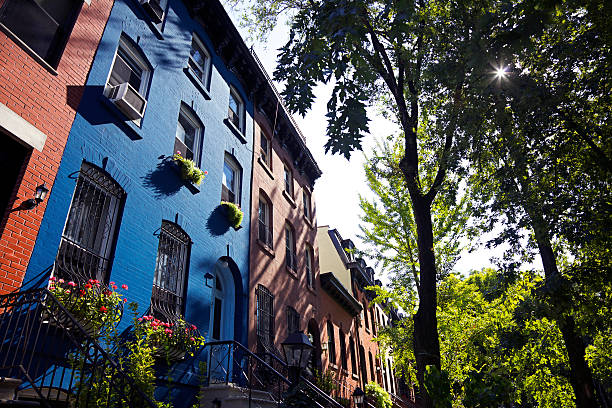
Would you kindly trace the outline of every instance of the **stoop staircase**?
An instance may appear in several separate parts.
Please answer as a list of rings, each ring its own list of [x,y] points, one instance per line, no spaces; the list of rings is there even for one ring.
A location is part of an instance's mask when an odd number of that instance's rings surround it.
[[[0,296],[0,407],[18,407],[37,406],[49,408],[62,407],[158,407],[136,385],[130,376],[124,373],[83,326],[83,322],[77,321],[47,289],[34,289]]]

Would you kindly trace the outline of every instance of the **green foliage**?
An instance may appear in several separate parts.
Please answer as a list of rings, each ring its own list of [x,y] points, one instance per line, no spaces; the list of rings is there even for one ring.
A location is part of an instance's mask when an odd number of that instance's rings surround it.
[[[203,171],[196,166],[194,161],[183,157],[180,153],[176,152],[172,157],[173,161],[179,166],[181,173],[181,177],[185,180],[189,181],[197,185],[201,184],[207,174],[207,171]]]
[[[452,399],[450,391],[450,384],[448,374],[443,370],[438,369],[435,365],[427,365],[426,370],[424,385],[430,395],[434,396],[434,408],[451,408]]]
[[[338,390],[338,387],[334,381],[333,372],[329,370],[322,372],[315,370],[314,377],[314,381],[316,386],[330,396],[333,392]]]
[[[393,405],[392,401],[388,392],[375,382],[369,382],[365,387],[366,396],[374,402],[376,408],[391,408]]]
[[[225,209],[227,218],[229,223],[232,227],[236,228],[240,227],[243,219],[244,214],[236,204],[230,202],[226,202],[222,201],[221,204]]]

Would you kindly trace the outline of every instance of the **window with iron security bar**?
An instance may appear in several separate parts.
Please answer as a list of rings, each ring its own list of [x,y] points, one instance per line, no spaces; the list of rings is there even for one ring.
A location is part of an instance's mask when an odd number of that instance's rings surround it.
[[[183,298],[187,271],[187,263],[191,241],[188,235],[175,223],[163,220],[159,235],[159,243],[151,301],[152,312],[167,320],[173,320],[182,315],[184,302]]]
[[[288,334],[299,332],[300,328],[300,314],[293,308],[289,306],[286,308],[287,322]]]
[[[62,236],[54,267],[54,275],[61,278],[79,281],[95,279],[105,283],[109,279],[110,259],[115,243],[115,239],[121,203],[125,195],[123,189],[105,172],[90,164],[83,162],[77,181],[70,208]]]
[[[269,347],[273,346],[274,340],[274,297],[266,287],[261,284],[257,286],[256,291],[257,334],[258,342],[265,347]]]

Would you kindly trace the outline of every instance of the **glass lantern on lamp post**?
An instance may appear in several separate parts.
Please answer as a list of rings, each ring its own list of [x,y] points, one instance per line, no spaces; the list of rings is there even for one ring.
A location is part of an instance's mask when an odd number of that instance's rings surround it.
[[[302,332],[296,332],[289,335],[281,345],[283,350],[289,373],[289,379],[294,387],[299,381],[300,373],[308,364],[313,348],[312,344],[306,335]]]
[[[357,387],[352,395],[353,401],[356,407],[360,407],[364,404],[365,393],[361,388]]]

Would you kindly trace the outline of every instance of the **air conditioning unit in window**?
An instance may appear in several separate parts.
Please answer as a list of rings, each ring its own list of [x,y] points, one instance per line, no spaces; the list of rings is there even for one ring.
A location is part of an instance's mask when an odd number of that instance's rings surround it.
[[[146,12],[153,22],[157,24],[162,22],[164,17],[164,11],[161,6],[159,0],[140,0],[140,3]]]
[[[130,84],[126,82],[113,87],[110,89],[108,97],[129,119],[133,120],[140,119],[143,117],[147,102],[145,98],[138,93]]]

